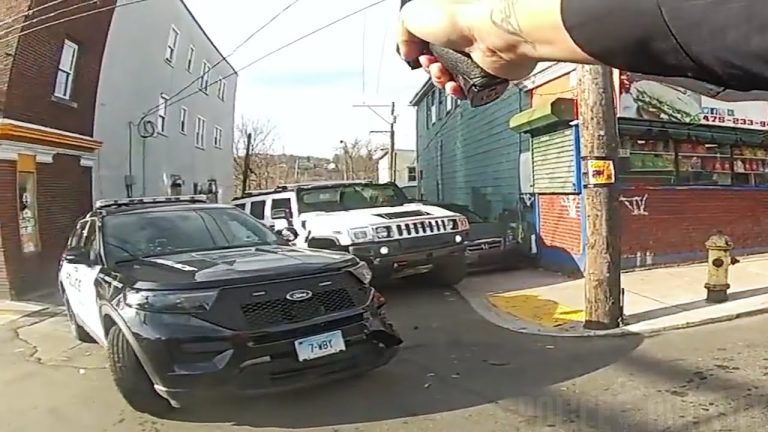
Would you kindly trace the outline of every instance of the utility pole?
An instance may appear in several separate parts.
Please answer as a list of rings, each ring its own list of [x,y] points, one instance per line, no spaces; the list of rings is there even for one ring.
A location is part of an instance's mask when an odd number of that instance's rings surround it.
[[[613,71],[608,66],[579,66],[578,104],[581,139],[581,151],[584,192],[587,241],[585,283],[585,329],[604,330],[620,327],[623,317],[623,294],[621,286],[621,256],[619,204],[617,187],[615,183],[615,165],[618,155],[619,142],[617,120],[614,103]]]
[[[389,105],[369,105],[365,104],[352,106],[356,108],[368,108],[375,114],[389,125],[389,131],[386,132],[382,131],[371,131],[371,133],[389,133],[389,148],[388,157],[390,181],[395,182],[397,177],[395,142],[395,126],[397,119],[395,102],[393,102]],[[375,108],[390,108],[390,119],[388,119],[379,113]]]
[[[241,194],[244,195],[247,191],[248,184],[250,171],[250,161],[252,142],[252,133],[248,132],[246,139],[246,146],[243,166],[242,183]]]

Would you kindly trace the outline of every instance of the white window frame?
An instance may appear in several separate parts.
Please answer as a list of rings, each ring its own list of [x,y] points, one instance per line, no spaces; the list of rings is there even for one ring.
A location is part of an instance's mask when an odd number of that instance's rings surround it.
[[[220,126],[216,126],[214,127],[213,138],[213,144],[214,148],[221,149],[222,149],[223,134],[223,130]]]
[[[203,93],[208,94],[210,83],[210,78],[211,66],[208,62],[204,60],[201,67],[201,72],[199,84],[199,88]]]
[[[222,101],[225,101],[226,99],[227,82],[226,81],[223,77],[219,77],[219,79],[217,93],[218,98]]]
[[[54,96],[71,101],[74,77],[76,71],[77,59],[79,52],[79,45],[69,40],[65,39],[63,44],[58,68],[54,86]],[[71,60],[68,65],[63,64],[64,60],[64,53],[67,48],[71,48],[72,52]],[[63,86],[64,90],[63,92],[59,92],[59,88],[61,84],[60,80],[64,80]]]
[[[192,44],[191,43],[188,49],[188,53],[186,67],[187,72],[192,73],[194,68],[194,64],[196,52],[196,47]]]
[[[165,60],[168,64],[172,65],[175,63],[178,53],[178,49],[180,38],[180,32],[173,24],[169,31],[167,43],[166,47]]]
[[[406,179],[408,183],[418,182],[418,174],[417,167],[415,166],[407,166],[406,169]],[[413,180],[411,180],[411,171],[413,171]]]
[[[437,100],[439,96],[436,91],[431,92],[430,108],[429,106],[431,117],[431,125],[434,125],[437,121],[438,114],[437,110],[438,104],[438,100]]]
[[[169,96],[161,92],[159,99],[157,117],[157,133],[161,135],[165,135],[167,131],[168,108]]]
[[[207,120],[201,116],[196,116],[195,135],[195,147],[201,149],[205,149],[205,137],[207,125]]]
[[[185,135],[187,134],[188,124],[188,108],[185,106],[181,106],[180,111],[180,120],[179,127],[180,133],[184,134]]]

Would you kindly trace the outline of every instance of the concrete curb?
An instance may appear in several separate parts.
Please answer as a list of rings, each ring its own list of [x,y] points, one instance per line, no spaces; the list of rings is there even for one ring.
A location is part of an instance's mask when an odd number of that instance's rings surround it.
[[[546,328],[534,323],[519,319],[498,309],[490,303],[486,295],[475,295],[467,290],[458,288],[459,292],[482,317],[498,326],[519,333],[539,336],[556,337],[597,337],[652,336],[672,331],[730,321],[747,317],[768,313],[768,295],[757,296],[752,298],[742,299],[698,309],[688,310],[676,314],[628,325],[622,328],[604,331],[579,330],[567,331]]]

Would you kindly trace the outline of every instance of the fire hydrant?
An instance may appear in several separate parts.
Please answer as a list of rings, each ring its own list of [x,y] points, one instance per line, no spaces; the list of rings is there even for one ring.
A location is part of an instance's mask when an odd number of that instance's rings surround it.
[[[705,244],[708,252],[708,271],[707,280],[705,286],[707,293],[706,301],[710,303],[722,303],[728,301],[728,294],[727,292],[730,287],[728,276],[729,267],[739,262],[739,260],[731,256],[731,252],[733,245],[729,237],[718,231],[717,233],[711,236]]]

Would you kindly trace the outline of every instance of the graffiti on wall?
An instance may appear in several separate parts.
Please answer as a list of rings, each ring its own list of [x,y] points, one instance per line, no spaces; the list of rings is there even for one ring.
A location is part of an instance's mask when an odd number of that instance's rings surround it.
[[[577,218],[578,216],[579,197],[576,195],[569,195],[561,197],[561,204],[567,209],[568,217],[573,218]]]
[[[646,204],[648,195],[646,194],[642,196],[626,197],[620,195],[619,200],[627,206],[633,216],[645,215],[649,214],[646,209]]]

